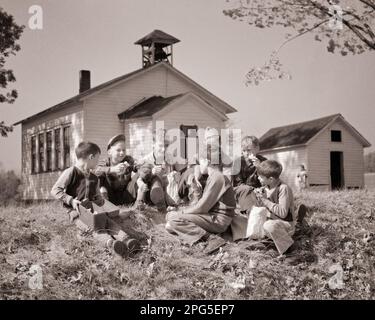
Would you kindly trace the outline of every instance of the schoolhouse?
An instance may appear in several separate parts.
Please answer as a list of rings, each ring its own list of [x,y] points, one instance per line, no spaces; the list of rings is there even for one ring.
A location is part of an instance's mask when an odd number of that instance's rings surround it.
[[[318,190],[333,190],[347,188],[364,188],[364,148],[372,146],[340,113],[329,116],[305,122],[288,125],[270,129],[260,139],[261,154],[267,158],[279,161],[283,166],[284,169],[281,178],[295,190],[298,188],[297,175],[301,163],[305,166],[308,172],[308,180],[310,188]]]
[[[22,168],[23,200],[49,199],[52,186],[62,171],[75,162],[74,148],[82,140],[96,142],[102,150],[102,157],[106,157],[106,146],[109,138],[123,132],[126,137],[127,152],[131,155],[136,148],[146,154],[152,150],[152,134],[157,121],[164,121],[164,129],[179,128],[185,133],[185,139],[189,136],[196,136],[196,131],[201,128],[211,127],[219,130],[226,126],[227,114],[237,112],[234,108],[175,68],[173,64],[173,46],[180,40],[160,30],[155,30],[136,42],[142,49],[142,65],[139,69],[91,88],[90,71],[82,69],[79,74],[79,94],[16,123],[22,125]],[[185,141],[184,148],[189,145]],[[182,154],[187,154],[186,149]]]

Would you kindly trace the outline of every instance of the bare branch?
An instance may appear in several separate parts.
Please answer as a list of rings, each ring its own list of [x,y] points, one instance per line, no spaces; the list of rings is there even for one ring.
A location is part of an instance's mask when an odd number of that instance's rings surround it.
[[[370,0],[358,0],[361,2],[367,5],[375,10],[375,3]]]
[[[301,32],[287,40],[283,42],[280,46],[276,51],[277,54],[288,42],[289,42],[317,28],[323,24],[329,21],[331,19],[327,19],[325,20],[324,20],[310,28],[306,29],[305,31]]]

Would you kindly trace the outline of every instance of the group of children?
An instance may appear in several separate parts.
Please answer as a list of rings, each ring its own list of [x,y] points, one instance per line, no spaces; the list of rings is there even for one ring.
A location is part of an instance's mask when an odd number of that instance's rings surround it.
[[[69,208],[69,219],[86,232],[89,228],[79,219],[80,207],[92,203],[102,205],[106,200],[116,205],[133,205],[136,210],[144,210],[146,205],[154,205],[159,211],[167,212],[165,229],[180,238],[181,242],[190,245],[201,243],[207,244],[204,251],[209,254],[215,251],[227,242],[220,235],[231,229],[233,239],[244,239],[245,235],[235,230],[235,221],[245,224],[254,205],[267,208],[267,219],[263,227],[268,238],[272,239],[280,256],[292,249],[293,241],[292,237],[297,221],[297,214],[294,210],[293,194],[291,188],[279,179],[283,168],[278,162],[266,159],[259,154],[259,142],[256,137],[246,136],[241,140],[242,156],[231,164],[240,166],[235,175],[226,172],[222,162],[213,161],[214,157],[222,159],[219,139],[215,139],[208,128],[206,137],[207,155],[203,157],[194,165],[169,165],[165,158],[166,145],[154,142],[153,152],[142,159],[136,160],[126,154],[124,135],[118,135],[109,140],[107,147],[108,159],[99,162],[100,149],[96,144],[89,142],[81,142],[75,150],[77,163],[63,172],[53,187],[51,192],[54,197],[62,201],[64,205]],[[93,231],[94,236],[115,252],[123,256],[130,251],[140,249],[137,240],[130,238],[113,219],[109,218],[103,231]],[[171,183],[175,183],[175,193],[171,194]]]

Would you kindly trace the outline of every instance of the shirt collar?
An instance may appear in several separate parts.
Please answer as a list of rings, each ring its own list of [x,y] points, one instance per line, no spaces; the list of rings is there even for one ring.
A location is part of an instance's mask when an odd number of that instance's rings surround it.
[[[267,198],[270,198],[276,191],[281,184],[282,182],[283,181],[279,180],[278,184],[274,187],[271,189],[267,186],[266,190],[267,196]]]

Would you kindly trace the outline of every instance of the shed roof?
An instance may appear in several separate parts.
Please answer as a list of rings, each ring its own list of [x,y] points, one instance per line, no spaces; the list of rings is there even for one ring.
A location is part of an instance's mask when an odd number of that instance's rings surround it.
[[[153,41],[154,42],[161,43],[167,45],[168,45],[180,42],[180,40],[160,30],[156,29],[150,33],[140,39],[133,44],[144,45],[151,45]]]
[[[118,114],[118,118],[123,120],[124,119],[132,119],[151,116],[164,108],[168,105],[173,101],[182,96],[184,94],[178,94],[178,95],[167,97],[157,96],[153,96],[149,98],[141,100],[123,112]]]
[[[273,128],[266,132],[260,139],[260,147],[262,151],[266,150],[289,147],[303,145],[305,145],[328,125],[332,122],[339,118],[346,124],[353,134],[359,138],[364,147],[367,147],[371,145],[362,135],[345,120],[341,114],[336,114],[313,120],[274,128]]]

